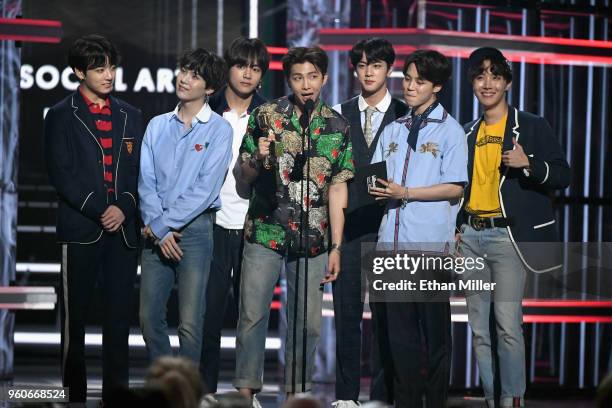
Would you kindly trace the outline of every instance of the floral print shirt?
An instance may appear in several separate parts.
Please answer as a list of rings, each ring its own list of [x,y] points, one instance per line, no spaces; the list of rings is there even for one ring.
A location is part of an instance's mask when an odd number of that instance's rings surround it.
[[[310,150],[306,139],[305,148],[309,152],[310,160],[304,158],[301,127],[291,97],[284,97],[259,106],[251,113],[240,151],[241,159],[246,162],[257,151],[258,138],[274,135],[276,141],[273,145],[273,149],[270,169],[261,168],[258,178],[254,182],[245,227],[245,239],[284,254],[304,255],[307,248],[311,257],[326,252],[328,241],[328,189],[330,184],[345,182],[353,177],[354,165],[347,121],[322,101],[314,109],[309,129]],[[309,206],[308,228],[304,230],[303,245],[299,245],[302,212]],[[305,191],[302,195],[302,184]]]

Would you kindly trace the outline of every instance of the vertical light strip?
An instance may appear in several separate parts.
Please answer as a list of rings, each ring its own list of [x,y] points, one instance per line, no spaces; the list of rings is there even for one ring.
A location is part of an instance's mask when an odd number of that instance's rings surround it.
[[[567,107],[566,116],[567,120],[566,137],[566,158],[571,168],[572,162],[572,146],[573,110],[573,81],[574,65],[568,65],[568,84]],[[566,338],[566,323],[561,323],[561,336],[559,372],[559,385],[565,385],[565,360]],[[564,210],[564,242],[569,242],[570,212],[570,205],[566,204]],[[563,287],[567,287],[567,266],[568,258],[567,251],[565,251],[564,260]],[[570,16],[570,38],[575,38],[575,18]],[[571,185],[566,188],[565,196],[571,196]],[[564,291],[563,295],[564,299],[567,295]]]
[[[490,11],[489,9],[485,9],[484,12],[484,17],[485,33],[489,33],[490,29]]]
[[[466,323],[466,346],[465,377],[465,388],[469,388],[473,385],[471,379],[472,373],[472,332],[469,323]],[[474,94],[472,96],[472,119],[476,119],[478,116],[478,101]],[[480,32],[480,25],[481,7],[476,8],[475,23],[475,32]],[[458,30],[462,30],[463,14],[463,10],[460,8],[458,16]],[[459,92],[455,92],[455,98],[460,101]],[[461,102],[457,102],[457,111],[460,112],[459,106]],[[460,73],[461,64],[460,60],[458,64]],[[461,88],[460,81],[458,85],[459,91]],[[458,118],[459,116],[454,117]]]
[[[466,353],[465,384],[465,388],[471,388],[472,384],[471,378],[472,374],[472,334],[471,327],[466,323]]]
[[[458,121],[460,121],[461,108],[461,84],[463,79],[461,73],[461,58],[457,55],[453,60],[454,68],[453,89],[454,87],[453,98],[453,117]],[[459,8],[457,10],[457,31],[462,31],[463,9]]]
[[[224,0],[217,0],[217,55],[221,56],[223,53],[223,40],[224,18]]]
[[[61,269],[63,289],[64,315],[64,340],[62,358],[62,378],[64,378],[66,368],[66,364],[69,348],[70,339],[69,332],[70,334],[69,319],[69,311],[70,313],[68,298],[68,261],[67,257],[68,253],[68,244],[62,244],[62,269]]]
[[[602,88],[601,100],[600,104],[601,108],[600,123],[600,143],[599,147],[600,153],[599,166],[599,179],[598,194],[600,198],[603,198],[604,194],[605,165],[607,125],[606,117],[608,98],[608,68],[603,65],[602,70],[601,90]],[[603,207],[601,204],[598,209],[598,233],[597,231],[598,242],[603,242]],[[609,34],[608,33],[608,18],[603,18],[603,29],[602,38],[604,41],[608,41]],[[609,0],[605,0],[606,8],[609,4]]]
[[[425,29],[426,27],[426,0],[417,0],[417,28],[421,29]]]
[[[513,105],[513,86],[511,86],[507,93],[507,102],[509,105]],[[512,23],[510,20],[506,20],[506,27],[507,31],[506,33],[507,35],[511,35],[513,34],[512,27]],[[512,64],[510,61],[511,68],[513,68]]]
[[[593,64],[589,62],[587,69],[587,91],[585,127],[585,156],[583,186],[583,194],[584,198],[588,198],[590,191],[590,185],[591,145],[592,120],[593,98]],[[588,242],[588,234],[589,228],[588,224],[589,220],[589,204],[583,204],[583,227],[582,242]],[[589,15],[589,39],[594,40],[594,15]]]
[[[183,12],[184,7],[183,0],[179,0],[177,7],[177,25],[176,30],[177,43],[176,52],[179,53],[183,51],[183,31],[184,27]]]
[[[600,140],[599,177],[598,196],[603,199],[604,191],[606,140],[606,118],[608,95],[608,67],[602,67],[602,72],[601,101],[600,105],[601,109],[600,122]],[[593,386],[597,386],[599,382],[599,375],[600,363],[599,365],[601,342],[601,327],[600,323],[595,323],[595,349],[593,373]],[[598,206],[598,229],[597,234],[599,243],[603,242],[603,205]],[[603,40],[608,41],[608,18],[603,18]],[[599,283],[601,282],[601,267],[597,268],[597,289],[600,289]],[[601,266],[601,255],[600,254],[598,265]],[[606,6],[610,3],[606,0]]]
[[[530,360],[530,364],[529,379],[532,384],[535,378],[535,374],[536,368],[535,369],[536,361],[536,347],[537,343],[536,339],[537,335],[537,323],[532,323],[531,341]]]
[[[192,0],[191,24],[191,49],[195,49],[197,45],[197,22],[198,0]]]
[[[331,54],[331,78],[333,79],[332,84],[331,90],[332,96],[331,98],[332,106],[340,102],[339,92],[340,82],[340,74],[339,70],[340,60],[340,51],[332,51]],[[340,13],[340,0],[335,0],[334,7],[334,28],[340,28],[340,21],[339,17]]]
[[[584,382],[585,360],[585,355],[586,325],[584,322],[580,322],[580,333],[579,337],[580,341],[579,346],[579,369],[578,388],[584,388]]]
[[[481,23],[482,11],[481,7],[477,7],[476,9],[475,22],[475,32],[480,34],[481,30]],[[477,99],[475,95],[473,97],[473,101],[472,108],[473,110],[472,117],[473,121],[479,117],[479,104]]]
[[[561,386],[565,385],[565,362],[566,340],[565,342],[567,328],[566,323],[561,323],[561,340],[559,352],[560,353],[559,374],[559,385]]]
[[[520,79],[519,102],[519,109],[524,111],[525,107],[525,84],[526,80],[525,76],[526,70],[526,65],[524,57],[521,57],[520,64]],[[527,33],[527,9],[522,9],[521,35],[526,37]]]
[[[539,78],[538,113],[540,117],[545,117],[545,100],[544,96],[545,92],[545,65],[543,61],[540,61],[539,67]],[[536,368],[537,331],[537,323],[533,323],[532,325],[530,363],[530,381],[532,384],[535,380]],[[538,298],[539,288],[539,274],[535,274],[534,285],[534,292],[532,295],[533,298]],[[540,36],[545,37],[545,28],[544,21],[540,20]]]
[[[587,69],[587,100],[585,136],[585,154],[583,196],[588,199],[590,192],[590,186],[591,146],[592,119],[593,99],[593,64],[589,63]],[[584,388],[586,340],[586,323],[580,322],[580,342],[579,365],[579,379],[578,384],[579,388]],[[588,238],[589,228],[588,224],[589,220],[589,204],[583,204],[583,231],[582,242],[588,242]],[[581,284],[582,298],[586,299],[587,268],[582,268],[581,277]],[[594,40],[595,16],[592,14],[589,15],[589,39]],[[591,0],[591,5],[594,6],[594,0]]]
[[[600,346],[601,328],[600,323],[595,323],[595,334],[594,332],[595,340],[594,360],[593,371],[593,381],[592,386],[597,387],[599,380],[599,366],[600,350],[601,344]]]
[[[371,6],[372,8],[371,0],[368,0],[366,4],[366,28],[371,28]]]
[[[258,0],[249,0],[249,38],[258,38]]]

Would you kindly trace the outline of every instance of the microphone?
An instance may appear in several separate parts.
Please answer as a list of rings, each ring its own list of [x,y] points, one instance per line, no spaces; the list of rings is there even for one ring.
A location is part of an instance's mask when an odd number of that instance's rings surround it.
[[[314,103],[315,102],[310,99],[308,99],[305,103],[303,110],[303,112],[299,119],[300,124],[302,128],[303,129],[309,128],[308,127],[310,120],[310,115],[314,108]]]

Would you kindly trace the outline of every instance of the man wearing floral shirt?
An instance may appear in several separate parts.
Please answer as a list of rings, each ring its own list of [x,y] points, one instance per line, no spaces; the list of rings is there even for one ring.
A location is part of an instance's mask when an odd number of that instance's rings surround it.
[[[262,388],[264,354],[270,304],[282,264],[286,263],[288,290],[288,331],[286,353],[285,392],[292,393],[293,325],[297,325],[296,351],[297,360],[295,390],[310,389],[314,355],[319,336],[321,318],[322,296],[321,284],[334,281],[340,271],[340,251],[347,197],[346,181],[353,177],[352,149],[346,120],[319,99],[321,89],[327,80],[327,55],[319,48],[291,48],[283,58],[283,70],[293,94],[260,106],[251,114],[241,150],[243,178],[253,186],[245,228],[245,244],[243,256],[237,346],[237,364],[234,385],[244,395],[250,398]],[[306,250],[308,257],[306,379],[302,379],[304,276]],[[300,120],[308,100],[314,102],[314,108],[308,120],[308,128],[303,141]],[[298,294],[297,321],[293,322],[296,289]],[[295,286],[296,268],[299,261],[298,289]],[[304,216],[303,240],[300,244],[301,221]],[[304,218],[308,206],[308,221]],[[331,241],[328,225],[328,219],[331,227]],[[253,405],[257,406],[257,400],[253,398]]]

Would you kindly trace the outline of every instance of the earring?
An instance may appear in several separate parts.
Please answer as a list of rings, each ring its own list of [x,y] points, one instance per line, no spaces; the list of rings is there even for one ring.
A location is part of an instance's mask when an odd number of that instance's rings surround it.
[[[262,86],[262,82],[260,80],[257,86],[257,90],[261,90]]]

